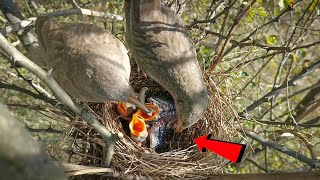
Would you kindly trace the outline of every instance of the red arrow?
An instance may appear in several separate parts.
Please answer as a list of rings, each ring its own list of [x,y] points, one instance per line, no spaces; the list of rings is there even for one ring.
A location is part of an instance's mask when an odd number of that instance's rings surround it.
[[[210,139],[212,135],[210,134],[209,134],[194,139],[194,141],[197,145],[200,151],[205,152],[206,152],[206,149],[208,149],[213,152],[235,163],[236,163],[240,162],[243,154],[246,147],[246,145],[217,140]]]

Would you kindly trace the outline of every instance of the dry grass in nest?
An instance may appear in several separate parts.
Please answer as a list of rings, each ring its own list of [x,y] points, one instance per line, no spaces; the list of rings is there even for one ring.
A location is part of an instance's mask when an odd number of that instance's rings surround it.
[[[163,178],[164,177],[203,178],[216,173],[221,173],[227,161],[213,153],[201,153],[193,141],[194,138],[210,133],[216,139],[230,141],[235,132],[233,118],[235,114],[232,102],[226,95],[222,94],[214,84],[209,83],[208,88],[210,95],[209,106],[206,113],[202,119],[192,127],[181,132],[183,133],[175,134],[171,141],[170,151],[162,153],[157,153],[152,149],[140,147],[125,133],[120,122],[114,107],[115,103],[110,102],[106,103],[100,103],[90,104],[89,106],[94,113],[99,116],[101,121],[108,129],[114,133],[121,132],[124,134],[124,139],[117,143],[115,149],[115,153],[112,160],[112,166],[117,172],[121,172],[125,174],[146,176]],[[75,123],[74,127],[69,134],[76,138],[80,139],[85,142],[72,152],[78,156],[81,164],[93,166],[101,166],[102,149],[103,141],[95,131],[89,126],[80,120]],[[153,81],[144,77],[142,73],[138,72],[136,66],[133,65],[131,83],[135,90],[139,90],[141,87],[148,86],[151,92],[158,94],[166,93],[162,88]]]

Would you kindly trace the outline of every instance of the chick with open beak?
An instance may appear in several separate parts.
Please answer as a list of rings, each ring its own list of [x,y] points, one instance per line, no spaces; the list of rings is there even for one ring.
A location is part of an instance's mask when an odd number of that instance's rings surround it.
[[[92,24],[61,24],[55,19],[44,16],[39,16],[36,22],[36,29],[40,45],[43,51],[44,57],[49,69],[51,69],[51,74],[63,89],[71,95],[79,100],[91,102],[118,101],[127,101],[137,106],[146,112],[150,111],[138,100],[129,84],[130,68],[129,58],[125,47],[122,42],[115,37],[110,33]]]
[[[208,105],[208,93],[203,79],[202,72],[197,61],[197,57],[194,45],[180,17],[167,7],[161,4],[159,0],[125,0],[126,24],[127,30],[126,37],[129,48],[138,65],[141,70],[167,90],[173,97],[178,115],[178,124],[176,128],[178,132],[193,125],[202,117]]]

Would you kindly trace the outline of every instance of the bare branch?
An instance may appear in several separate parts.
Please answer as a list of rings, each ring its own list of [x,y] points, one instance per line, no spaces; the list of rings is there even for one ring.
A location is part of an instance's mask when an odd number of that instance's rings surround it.
[[[278,151],[288,155],[301,161],[309,165],[313,168],[319,168],[320,166],[320,162],[311,159],[307,157],[284,146],[276,143],[276,142],[268,140],[263,138],[257,134],[250,131],[245,131],[245,133],[246,135],[262,144],[262,145],[267,146]]]
[[[96,11],[91,10],[87,9],[79,8],[74,8],[65,10],[60,10],[50,13],[44,15],[52,17],[63,16],[68,16],[78,14],[107,18],[114,20],[124,21],[122,20],[124,20],[122,16],[113,14]],[[20,30],[21,29],[28,27],[34,23],[36,19],[36,17],[32,17],[25,20],[20,21],[4,28],[2,29],[0,29],[0,33],[5,36],[12,32],[15,32]]]
[[[30,127],[26,125],[25,126],[29,132],[36,133],[42,133],[40,132],[45,133],[49,133],[58,134],[62,134],[63,132],[64,131],[54,129],[50,126],[47,128],[41,128],[35,129]]]
[[[265,95],[256,101],[254,102],[243,111],[240,114],[239,112],[239,116],[244,117],[245,115],[249,115],[247,113],[253,110],[257,107],[266,102],[268,102],[270,98],[278,94],[289,86],[295,86],[296,82],[302,78],[313,72],[317,69],[320,68],[320,60],[317,60],[315,63],[308,67],[303,69],[299,74],[297,74],[290,79],[289,81],[284,83],[280,86],[275,88]]]
[[[225,53],[227,46],[229,43],[231,39],[231,37],[233,33],[238,25],[240,21],[249,10],[256,2],[256,0],[252,0],[252,2],[245,8],[241,11],[234,21],[232,25],[227,34],[226,39],[219,54],[218,54],[217,58],[216,58],[212,61],[208,70],[209,73],[212,73],[215,68],[221,61]]]
[[[251,47],[252,46],[258,47],[266,50],[267,51],[275,50],[281,52],[287,52],[291,51],[290,48],[291,47],[280,46],[278,47],[274,46],[270,46],[264,45],[254,41],[250,42],[245,42],[247,43],[237,41],[235,40],[230,40],[230,43],[235,46],[238,46],[240,48],[247,46]],[[218,37],[222,39],[226,39],[227,37],[219,33],[211,31],[212,30],[205,30],[206,34],[208,34],[213,35]]]

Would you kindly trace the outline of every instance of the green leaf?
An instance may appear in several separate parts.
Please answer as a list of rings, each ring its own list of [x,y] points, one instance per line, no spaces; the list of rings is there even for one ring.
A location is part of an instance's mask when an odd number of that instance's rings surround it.
[[[290,54],[293,60],[293,62],[297,62],[297,56],[293,53]]]
[[[268,14],[263,7],[259,7],[257,10],[260,16],[262,17],[266,17]]]
[[[296,2],[293,0],[286,0],[286,4],[290,6],[294,6],[292,5]]]
[[[243,71],[240,71],[240,75],[242,78],[247,77],[249,76],[247,72]]]
[[[247,19],[248,23],[251,23],[253,20],[255,16],[255,9],[252,9],[252,7],[249,11]]]
[[[209,55],[213,52],[213,48],[208,47],[204,47],[206,48],[203,48],[202,52],[206,55],[209,56],[211,56]]]
[[[267,45],[273,45],[277,43],[279,38],[277,35],[271,35],[267,37],[266,40]]]
[[[255,9],[250,9],[249,14],[250,17],[254,18],[255,16]]]
[[[247,21],[249,23],[250,23],[254,20],[249,16],[248,16]]]

